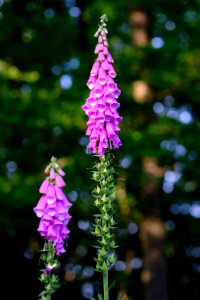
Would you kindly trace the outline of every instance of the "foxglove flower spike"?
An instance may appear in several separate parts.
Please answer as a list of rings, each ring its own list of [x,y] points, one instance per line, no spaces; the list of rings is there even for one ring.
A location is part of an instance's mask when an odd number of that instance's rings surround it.
[[[87,85],[90,90],[90,94],[82,108],[88,117],[86,135],[88,135],[90,140],[88,144],[87,149],[101,157],[103,155],[110,149],[116,149],[123,145],[118,135],[119,129],[119,124],[122,120],[117,111],[120,105],[117,100],[121,92],[114,80],[117,75],[113,66],[114,61],[109,51],[108,46],[107,34],[108,32],[106,26],[107,18],[104,14],[101,18],[99,27],[94,36],[99,39],[95,48],[94,53],[98,55],[97,59],[94,62],[90,72],[90,76],[88,80]]]

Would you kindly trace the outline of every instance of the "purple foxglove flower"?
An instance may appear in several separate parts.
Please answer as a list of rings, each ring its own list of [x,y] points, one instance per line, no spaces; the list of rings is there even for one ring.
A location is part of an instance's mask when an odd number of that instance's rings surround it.
[[[52,169],[50,171],[50,179],[55,179],[56,177],[55,171]]]
[[[97,54],[101,51],[103,51],[104,47],[102,43],[99,44],[98,43],[95,49],[94,53]]]
[[[55,177],[56,185],[59,187],[64,187],[65,185],[65,183],[63,179],[60,175],[59,175]]]
[[[107,76],[105,71],[102,67],[101,69],[100,67],[98,76],[99,82],[101,85],[105,85],[107,81]]]
[[[66,174],[58,165],[55,158],[52,156],[51,162],[45,170],[46,177],[40,187],[39,191],[42,195],[37,204],[33,209],[37,217],[40,218],[38,229],[37,229],[41,236],[46,238],[50,242],[54,245],[56,251],[56,255],[58,256],[66,251],[64,247],[65,241],[69,236],[69,231],[66,227],[72,217],[69,213],[69,209],[72,205],[67,198],[62,189],[66,185],[62,177]]]
[[[51,273],[52,269],[56,267],[56,265],[47,265],[46,269],[45,270],[45,275],[47,276]]]
[[[48,179],[45,179],[41,185],[39,191],[40,193],[45,194],[49,185],[49,183]]]
[[[98,73],[99,68],[100,64],[98,60],[97,59],[94,63],[90,72],[91,76],[96,76]]]
[[[94,88],[97,77],[95,76],[93,76],[91,75],[88,80],[87,85],[89,88],[89,89],[93,89]]]
[[[43,215],[47,205],[46,201],[46,197],[44,196],[42,196],[39,200],[37,205],[34,209],[35,214],[36,212],[37,217],[41,218]]]
[[[101,63],[102,62],[105,60],[105,56],[104,56],[103,52],[99,52],[98,59]]]
[[[122,118],[117,111],[119,109],[120,105],[117,100],[121,92],[114,80],[117,74],[116,73],[113,66],[114,61],[110,53],[108,48],[107,31],[105,22],[102,22],[94,36],[98,38],[98,42],[93,52],[98,56],[93,64],[90,72],[90,76],[87,82],[87,85],[90,90],[90,94],[82,108],[88,117],[86,135],[89,136],[89,142],[86,148],[91,151],[91,152],[100,156],[104,155],[107,150],[112,149],[116,149],[123,145],[118,135],[119,130],[120,132],[119,124],[122,120]]]

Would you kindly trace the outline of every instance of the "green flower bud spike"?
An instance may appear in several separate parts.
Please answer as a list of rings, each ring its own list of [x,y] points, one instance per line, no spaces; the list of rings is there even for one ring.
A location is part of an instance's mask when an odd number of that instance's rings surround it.
[[[111,154],[107,153],[107,154],[100,157],[100,163],[99,161],[95,164],[93,174],[94,174],[93,179],[98,183],[98,190],[96,187],[93,192],[95,198],[94,205],[99,212],[96,216],[93,234],[96,236],[97,242],[98,254],[96,260],[96,270],[104,275],[103,276],[104,296],[104,300],[109,300],[108,275],[109,270],[115,262],[116,258],[115,257],[114,251],[117,246],[116,246],[114,234],[114,227],[115,223],[113,217],[115,210],[115,203],[116,197],[114,180],[114,176],[115,170],[111,165],[112,161]],[[100,189],[103,193],[99,193]]]

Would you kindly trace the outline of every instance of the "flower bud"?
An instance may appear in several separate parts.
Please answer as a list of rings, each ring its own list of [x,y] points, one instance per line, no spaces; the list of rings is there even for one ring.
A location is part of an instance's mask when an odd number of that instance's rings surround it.
[[[105,262],[104,260],[102,267],[101,265],[101,268],[102,272],[106,272],[108,269],[108,267],[106,263]]]
[[[115,262],[116,258],[115,258],[114,254],[113,254],[109,256],[108,259],[109,264],[111,265]]]
[[[97,225],[95,228],[94,234],[98,236],[101,235],[101,231]]]

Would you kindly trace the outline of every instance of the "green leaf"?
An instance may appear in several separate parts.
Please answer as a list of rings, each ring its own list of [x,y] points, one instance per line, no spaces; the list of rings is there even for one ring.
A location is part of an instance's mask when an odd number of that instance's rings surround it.
[[[113,288],[116,282],[116,280],[115,280],[110,284],[109,289],[109,290]]]
[[[103,296],[99,293],[98,294],[98,300],[103,300]]]

